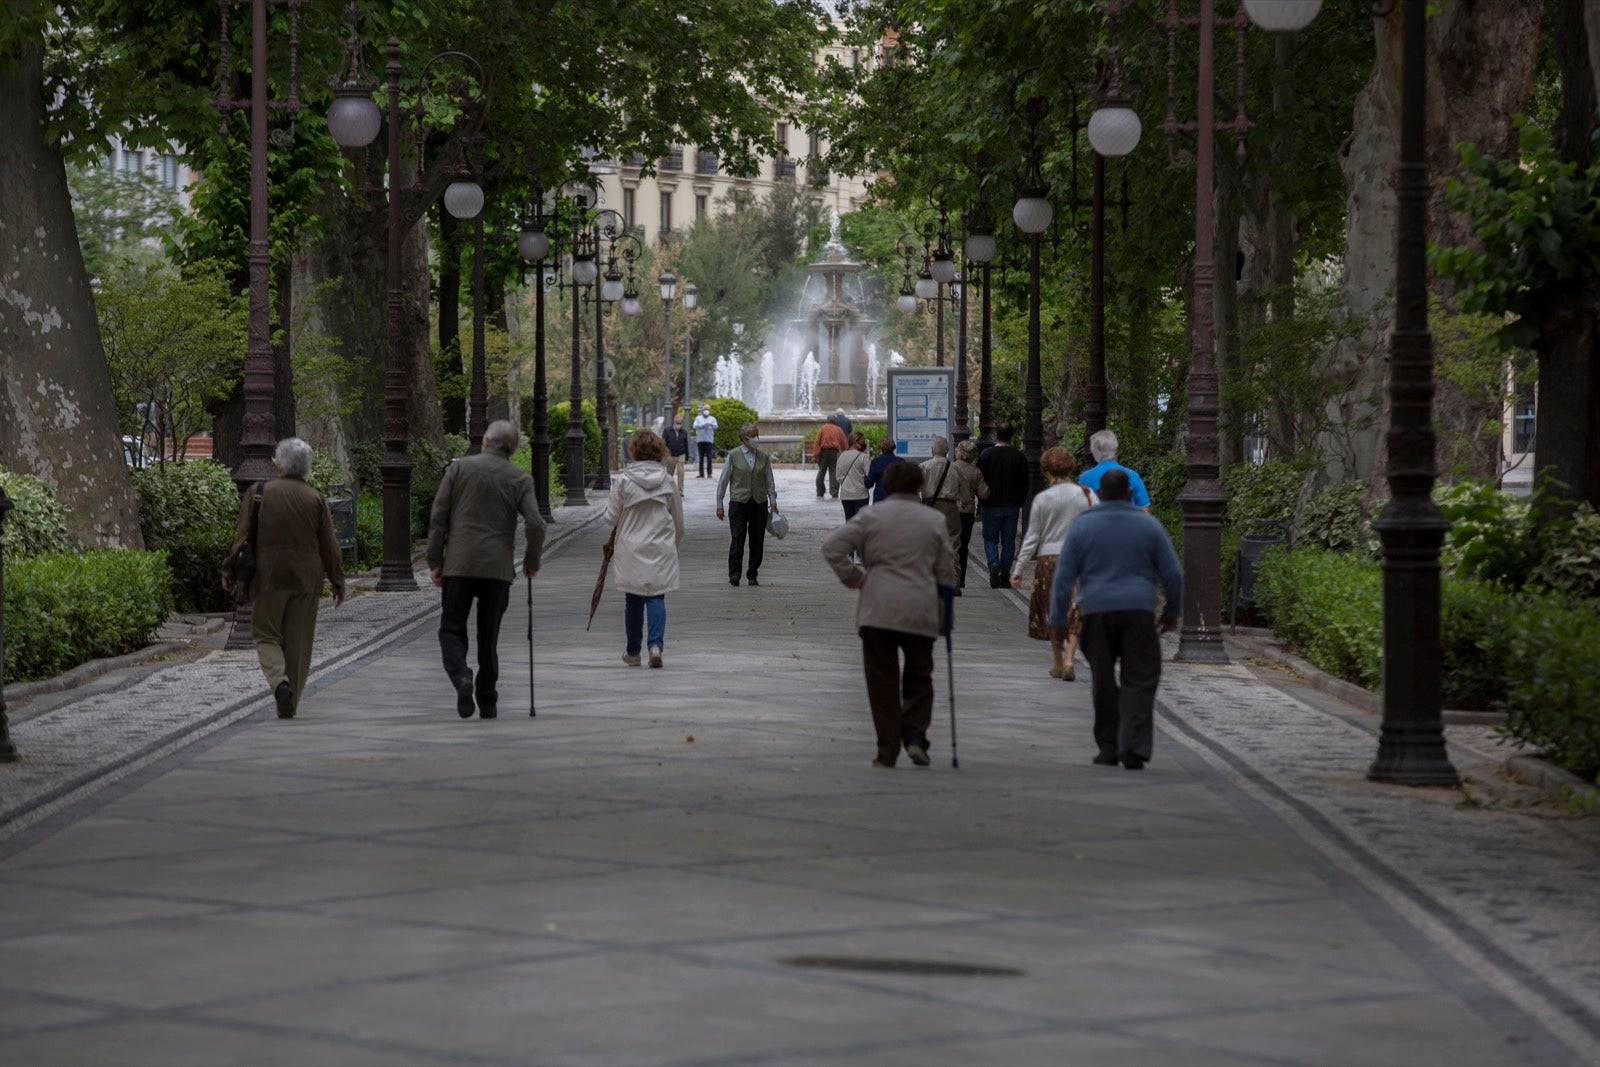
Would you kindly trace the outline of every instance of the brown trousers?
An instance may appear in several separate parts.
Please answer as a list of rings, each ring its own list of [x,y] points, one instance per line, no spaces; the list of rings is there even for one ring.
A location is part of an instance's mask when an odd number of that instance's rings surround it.
[[[877,738],[877,759],[891,766],[895,763],[903,744],[910,742],[926,743],[934,702],[934,688],[932,679],[934,638],[875,627],[862,627],[859,632],[862,642],[867,692]],[[902,672],[900,656],[904,652],[904,667]]]

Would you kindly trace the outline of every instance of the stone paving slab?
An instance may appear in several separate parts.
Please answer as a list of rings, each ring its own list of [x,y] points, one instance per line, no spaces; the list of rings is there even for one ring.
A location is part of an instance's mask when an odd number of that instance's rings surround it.
[[[962,769],[950,769],[944,651],[938,652],[934,767],[874,770],[850,594],[821,565],[816,546],[840,518],[836,502],[814,502],[803,472],[779,472],[795,533],[770,547],[759,590],[726,586],[725,529],[710,516],[713,482],[688,480],[684,588],[670,596],[665,670],[623,667],[620,596],[609,592],[590,633],[582,627],[604,530],[584,527],[552,551],[535,588],[535,719],[518,710],[527,680],[524,604],[514,595],[503,632],[501,719],[460,722],[426,618],[343,646],[334,634],[296,721],[276,721],[263,699],[171,755],[145,752],[111,788],[62,796],[12,823],[0,855],[0,1060],[9,1063],[430,1063],[905,1064],[984,1063],[1559,1064],[1600,1062],[1596,823],[1548,806],[1478,804],[1473,790],[1417,791],[1366,783],[1372,729],[1271,686],[1245,667],[1167,666],[1155,761],[1141,774],[1091,766],[1089,686],[1048,679],[1045,647],[1023,639],[1018,596],[973,587],[957,605],[956,682]],[[124,701],[161,700],[215,716],[203,701],[260,683],[252,662],[212,659],[172,669],[198,671],[194,688],[129,689]],[[1468,776],[1493,773],[1490,757],[1467,745],[1451,751]],[[954,973],[881,970],[896,960],[941,965]],[[796,965],[833,959],[878,970]]]

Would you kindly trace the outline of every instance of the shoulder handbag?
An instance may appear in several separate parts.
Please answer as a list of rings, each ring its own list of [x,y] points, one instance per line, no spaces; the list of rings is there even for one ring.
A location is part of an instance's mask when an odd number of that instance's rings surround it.
[[[253,579],[257,566],[255,544],[258,536],[261,495],[264,490],[264,481],[258,481],[255,486],[256,491],[252,503],[249,531],[246,539],[234,563],[234,576],[236,581],[247,582]]]

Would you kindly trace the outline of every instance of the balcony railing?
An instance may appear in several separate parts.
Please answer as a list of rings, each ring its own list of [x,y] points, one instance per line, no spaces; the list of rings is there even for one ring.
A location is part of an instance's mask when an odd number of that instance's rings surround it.
[[[774,176],[777,180],[797,178],[797,167],[794,161],[780,156],[774,163]]]
[[[715,175],[718,171],[718,157],[715,152],[703,150],[696,151],[695,170],[698,175]]]
[[[624,159],[624,165],[633,168],[639,168],[645,165],[646,159],[642,153],[629,153]]]
[[[660,158],[658,169],[662,171],[671,171],[678,172],[683,170],[684,151],[680,148],[671,151]]]

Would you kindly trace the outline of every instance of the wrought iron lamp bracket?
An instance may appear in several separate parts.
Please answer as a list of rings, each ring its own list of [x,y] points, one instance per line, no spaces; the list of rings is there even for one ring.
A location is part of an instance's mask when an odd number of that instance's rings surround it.
[[[287,147],[295,139],[298,113],[307,106],[298,95],[298,11],[310,0],[265,0],[269,6],[278,5],[287,9],[289,16],[289,98],[283,101],[267,100],[266,104],[269,114],[275,110],[289,114],[289,128],[278,127],[271,130],[268,135],[270,141],[279,148]],[[232,97],[231,81],[233,73],[230,36],[231,28],[230,11],[234,6],[248,4],[251,0],[218,0],[220,23],[219,35],[218,90],[214,105],[220,111],[219,136],[225,142],[230,135],[230,117],[233,111],[247,111],[252,107],[250,99]]]

